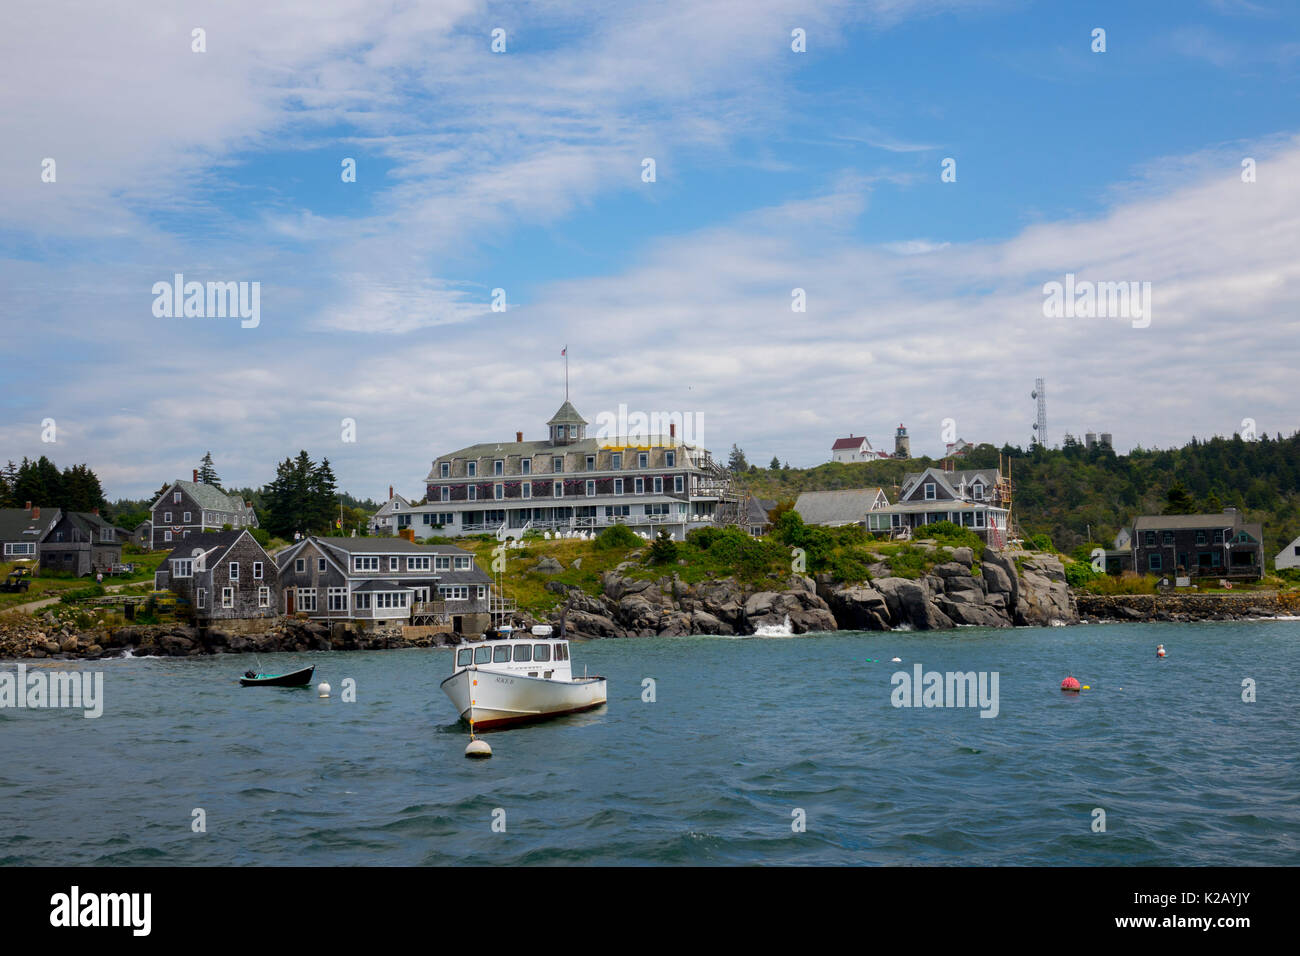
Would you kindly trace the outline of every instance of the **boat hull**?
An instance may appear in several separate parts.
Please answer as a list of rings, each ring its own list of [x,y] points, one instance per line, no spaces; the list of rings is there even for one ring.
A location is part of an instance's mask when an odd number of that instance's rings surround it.
[[[440,684],[463,720],[471,724],[475,731],[497,729],[557,717],[593,709],[606,704],[606,680],[601,677],[587,677],[564,681],[474,669],[460,670]]]
[[[243,686],[263,686],[298,687],[307,685],[311,680],[314,670],[313,666],[289,673],[280,675],[260,676],[255,678],[241,677],[239,682]]]

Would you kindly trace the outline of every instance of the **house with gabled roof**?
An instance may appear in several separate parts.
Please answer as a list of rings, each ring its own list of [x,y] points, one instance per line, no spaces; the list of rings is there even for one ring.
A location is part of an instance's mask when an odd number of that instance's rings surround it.
[[[198,622],[275,617],[280,603],[276,562],[246,529],[209,532],[194,532],[183,538],[160,565],[155,574],[155,589],[170,590],[188,600]]]
[[[1300,568],[1300,537],[1297,537],[1284,547],[1277,555],[1274,562],[1275,569],[1280,570],[1295,568]]]
[[[368,521],[368,532],[373,535],[394,535],[400,527],[409,527],[411,523],[411,502],[399,494],[395,494],[392,486],[389,486],[389,498]]]
[[[1006,543],[1009,512],[1006,487],[998,468],[945,471],[931,466],[922,472],[908,473],[901,484],[897,501],[883,510],[888,514],[891,533],[897,537],[923,537],[923,525],[947,521],[973,530],[990,545],[1001,547]]]
[[[868,514],[880,514],[889,504],[883,488],[877,487],[800,493],[793,507],[805,524],[836,527],[854,524],[870,525]]]
[[[1247,522],[1235,508],[1228,508],[1220,513],[1184,515],[1145,515],[1135,519],[1132,533],[1133,567],[1138,573],[1191,578],[1260,579],[1264,573],[1263,524]]]
[[[451,624],[454,632],[481,633],[491,622],[492,593],[491,578],[477,565],[471,552],[449,544],[419,545],[408,537],[347,537],[309,536],[276,554],[283,611],[288,614],[302,614],[324,621]]]
[[[191,534],[222,530],[228,524],[231,530],[259,527],[253,507],[238,496],[228,494],[215,485],[199,482],[196,469],[192,481],[176,480],[169,485],[151,507],[151,549],[156,550],[168,549]]]
[[[0,552],[4,562],[38,562],[41,538],[59,522],[62,516],[62,509],[45,507],[27,502],[24,508],[0,509]]]
[[[887,453],[874,450],[866,436],[855,436],[851,434],[846,438],[837,438],[832,445],[832,462],[854,462],[874,460],[891,457]]]
[[[39,563],[42,571],[61,571],[83,576],[100,571],[106,572],[122,562],[122,546],[128,534],[102,518],[96,508],[89,512],[63,512],[56,523],[45,531],[41,539]]]

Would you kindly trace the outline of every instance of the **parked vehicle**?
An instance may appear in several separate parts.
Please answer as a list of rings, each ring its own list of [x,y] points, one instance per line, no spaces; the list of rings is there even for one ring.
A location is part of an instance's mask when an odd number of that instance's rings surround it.
[[[0,591],[9,593],[22,592],[28,592],[32,574],[29,568],[19,568],[11,571],[4,581],[0,583]]]

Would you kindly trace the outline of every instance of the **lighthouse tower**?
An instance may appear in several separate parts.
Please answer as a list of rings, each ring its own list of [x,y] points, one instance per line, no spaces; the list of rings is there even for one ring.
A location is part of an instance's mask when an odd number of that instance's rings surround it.
[[[895,433],[895,446],[894,457],[900,459],[910,459],[910,440],[905,426],[901,422]]]

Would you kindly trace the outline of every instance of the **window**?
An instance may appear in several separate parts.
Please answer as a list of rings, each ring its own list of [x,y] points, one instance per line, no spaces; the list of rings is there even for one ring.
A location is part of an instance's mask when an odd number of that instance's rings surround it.
[[[206,589],[202,588],[198,588],[196,592],[196,606],[201,609],[206,607]]]
[[[448,556],[439,555],[435,557],[435,570],[442,571],[450,570],[450,557]]]
[[[675,467],[675,451],[670,450],[665,452],[665,465],[670,468]]]
[[[472,662],[473,648],[463,648],[457,651],[456,663],[458,667],[468,667]]]
[[[622,495],[624,492],[624,480],[621,478],[615,478],[613,485],[614,489],[613,493],[616,495]]]
[[[504,475],[504,460],[498,459],[494,461],[494,475],[499,476]]]
[[[552,471],[555,473],[559,473],[563,472],[563,456],[555,456],[552,460]]]
[[[379,558],[376,556],[356,556],[354,559],[354,571],[379,571]]]
[[[662,515],[666,516],[669,512],[667,503],[662,503],[658,504],[648,504],[644,506],[646,515]]]
[[[1167,531],[1163,535],[1163,545],[1167,546],[1175,544],[1175,537],[1173,532]]]
[[[431,558],[427,556],[419,557],[408,557],[407,562],[407,571],[429,571],[431,566]]]
[[[585,492],[587,496],[594,496],[596,493],[596,482],[593,480],[589,480],[585,482]]]
[[[439,591],[444,600],[451,601],[469,600],[468,586],[455,585],[439,586]]]
[[[467,487],[467,496],[468,500],[477,500],[477,486],[472,484]]]
[[[172,561],[173,569],[173,577],[178,578],[188,578],[192,577],[192,560],[187,560],[177,559]]]
[[[472,477],[476,477],[477,473],[477,461],[467,461],[467,476]]]
[[[259,599],[259,608],[269,608],[271,603],[270,594],[270,588],[266,586],[261,586],[258,591]]]
[[[263,562],[257,561],[259,562],[253,562],[253,580],[263,580]]]
[[[640,477],[636,477],[634,480],[634,493],[639,495],[644,493],[644,478]]]
[[[972,485],[972,496],[974,500],[983,500],[984,496],[984,487],[982,483],[977,482]]]
[[[439,473],[441,478],[445,478],[449,477],[450,463],[446,462],[442,462],[440,465],[440,471]]]
[[[469,570],[471,567],[471,558],[468,554],[461,556],[454,556],[454,570]]]
[[[482,600],[486,598],[486,585],[477,585],[477,599]]]
[[[4,552],[5,556],[18,555],[36,555],[36,546],[34,542],[9,542],[4,544]]]
[[[679,494],[684,493],[684,476],[678,475],[674,477],[674,492]]]
[[[175,491],[173,497],[173,504],[182,504],[182,493],[179,491]]]
[[[446,502],[450,500],[450,486],[441,486],[440,491],[440,495],[441,501]]]
[[[1203,545],[1207,543],[1207,537],[1205,531],[1196,531],[1196,545]]]
[[[397,556],[390,556],[388,564],[390,572],[395,572],[399,570],[400,560]]]
[[[347,589],[344,587],[330,587],[327,592],[327,609],[331,612],[338,612],[345,611],[347,607]]]
[[[353,595],[354,609],[359,610],[369,610],[371,607],[371,598],[370,593],[360,592]]]
[[[1162,555],[1157,552],[1149,554],[1149,570],[1157,571],[1162,569]]]
[[[622,505],[620,506],[605,506],[605,517],[626,517],[630,516],[630,505]]]
[[[1223,543],[1225,533],[1223,529],[1219,529],[1214,532],[1214,543]]]
[[[614,470],[621,470],[622,466],[622,452],[611,453],[610,467]]]
[[[521,474],[526,475],[531,474],[531,458],[522,458],[520,463],[521,469]]]
[[[318,558],[318,572],[325,573],[327,569],[327,560],[323,557]]]
[[[500,645],[493,648],[493,662],[498,663],[509,662],[511,657],[511,649],[509,645]]]
[[[239,580],[239,563],[231,561],[229,567],[229,579],[233,582]]]
[[[172,542],[172,531],[164,531],[163,538],[164,542]]]
[[[653,487],[654,493],[659,494],[663,492],[663,480],[662,476],[656,476],[653,480]]]
[[[532,649],[531,645],[523,644],[518,644],[514,646],[514,662],[530,662]]]
[[[295,573],[305,573],[305,559],[300,558],[295,561]]]
[[[586,470],[591,471],[595,470],[596,464],[596,456],[592,455],[587,455],[585,458]]]
[[[530,499],[532,496],[532,486],[531,482],[523,482],[521,485],[521,496],[525,499]]]
[[[173,513],[169,511],[164,513],[164,522],[171,523],[173,519]]]
[[[648,453],[644,452],[639,452],[637,458],[637,468],[646,468],[648,464]]]
[[[925,500],[936,500],[937,496],[935,483],[929,482],[924,485],[924,496]]]
[[[504,486],[501,482],[494,485],[494,500],[502,500],[504,497]]]
[[[1156,546],[1156,535],[1154,531],[1147,531],[1145,534],[1145,547],[1152,547]]]
[[[559,481],[553,482],[553,495],[555,498],[559,498],[563,497],[563,482]]]
[[[551,658],[551,649],[549,644],[535,644],[533,647],[533,658],[534,662],[548,662]]]
[[[222,607],[228,609],[234,607],[234,589],[231,587],[222,587]]]
[[[558,661],[564,661],[569,659],[567,651],[567,644],[563,643],[557,643],[555,646],[555,659]]]

